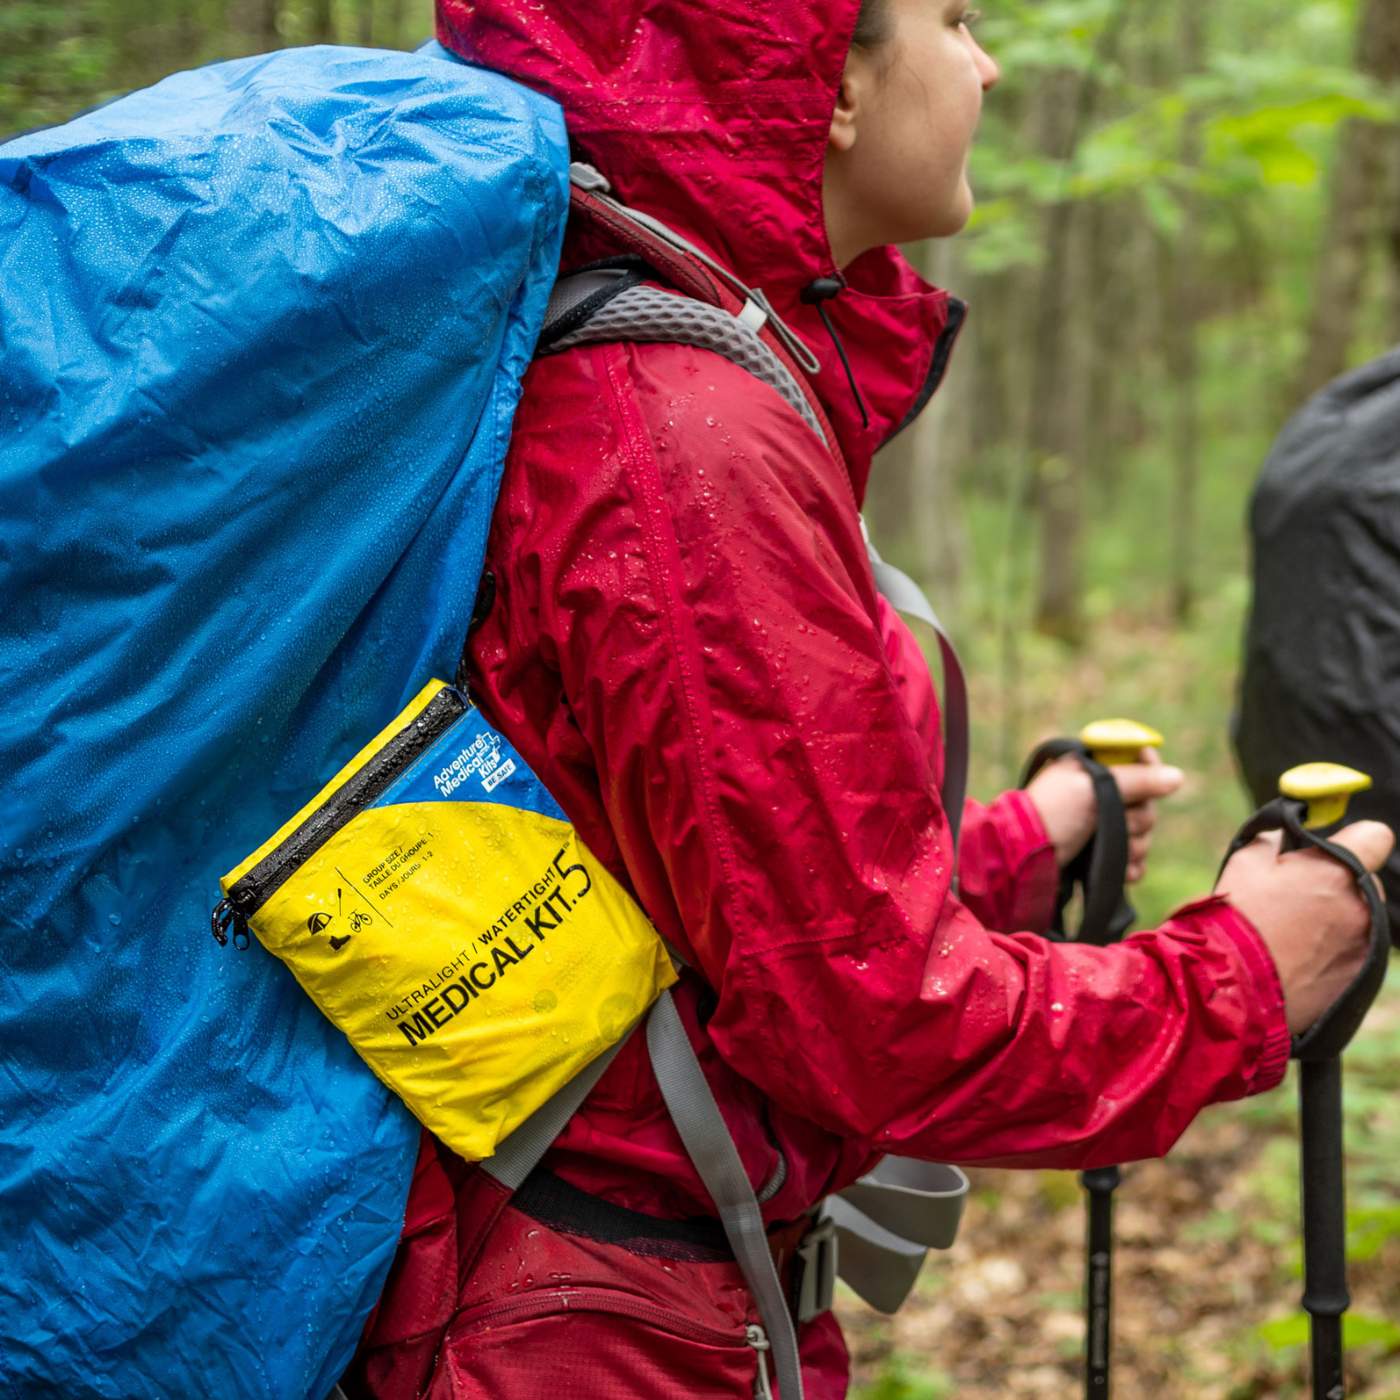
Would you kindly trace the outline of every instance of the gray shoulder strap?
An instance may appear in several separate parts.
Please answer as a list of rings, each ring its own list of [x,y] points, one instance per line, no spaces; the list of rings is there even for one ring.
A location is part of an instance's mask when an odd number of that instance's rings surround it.
[[[943,674],[944,772],[942,786],[942,799],[956,850],[967,789],[969,762],[970,719],[965,675],[955,649],[923,590],[905,573],[882,559],[866,532],[866,545],[877,588],[897,611],[920,620],[934,630],[938,641]]]
[[[493,1155],[480,1163],[482,1169],[511,1191],[518,1189],[586,1098],[631,1035],[630,1031],[623,1038],[603,1052],[553,1095],[503,1141]]]
[[[824,1209],[834,1228],[840,1277],[873,1307],[889,1313],[896,1311],[910,1292],[929,1248],[948,1248],[955,1237],[968,1187],[967,1179],[957,1168],[888,1156],[864,1177],[826,1203]],[[910,577],[881,558],[866,532],[866,544],[877,588],[896,610],[921,621],[933,630],[938,640],[943,676],[944,771],[941,797],[956,849],[967,788],[970,726],[966,681],[957,653],[926,595]]]
[[[758,1201],[683,1026],[669,991],[663,991],[647,1021],[647,1039],[653,1069],[673,1122],[720,1215],[724,1229],[768,1333],[780,1400],[802,1400],[803,1388],[795,1329],[770,1248]]]
[[[662,992],[646,1019],[646,1034],[651,1063],[673,1123],[714,1204],[768,1334],[781,1400],[802,1400],[803,1393],[795,1330],[769,1246],[759,1203],[682,1024],[669,990]],[[631,1034],[594,1060],[522,1124],[480,1166],[510,1191],[521,1186]]]

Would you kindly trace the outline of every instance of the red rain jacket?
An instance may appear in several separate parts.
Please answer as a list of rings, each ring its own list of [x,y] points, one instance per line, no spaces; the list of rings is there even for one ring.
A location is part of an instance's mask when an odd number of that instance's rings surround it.
[[[828,304],[870,414],[867,429],[827,332],[800,292],[816,277],[835,275],[820,208],[826,136],[858,0],[757,8],[750,0],[606,0],[590,5],[439,0],[439,39],[458,53],[551,94],[563,104],[578,153],[604,171],[624,201],[659,216],[764,292],[823,361],[815,388],[839,436],[844,469],[779,397],[732,364],[700,349],[666,344],[587,346],[536,362],[527,377],[488,553],[498,597],[474,640],[474,697],[552,790],[593,852],[634,892],[661,932],[700,972],[683,979],[677,1000],[753,1182],[787,1171],[765,1212],[789,1222],[886,1152],[952,1162],[1081,1167],[1163,1154],[1203,1106],[1270,1088],[1282,1075],[1289,1044],[1275,967],[1252,927],[1222,900],[1206,899],[1109,951],[1044,941],[1055,871],[1040,821],[1019,793],[968,813],[957,897],[948,824],[941,806],[937,702],[925,663],[908,633],[875,594],[857,515],[873,451],[920,410],[939,378],[962,308],[922,282],[892,248],[868,253],[845,271],[849,287]],[[620,1206],[677,1218],[713,1209],[668,1120],[638,1036],[617,1059],[546,1161],[555,1174]],[[442,1296],[454,1267],[433,1232],[403,1249],[394,1278]],[[409,1204],[411,1222],[448,1209],[451,1186],[426,1153]],[[599,250],[572,245],[565,264]]]

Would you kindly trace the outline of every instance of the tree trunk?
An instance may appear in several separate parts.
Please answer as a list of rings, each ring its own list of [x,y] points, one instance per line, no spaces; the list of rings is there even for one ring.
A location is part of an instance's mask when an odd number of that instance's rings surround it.
[[[1080,566],[1081,528],[1080,471],[1070,409],[1073,365],[1067,353],[1071,309],[1071,242],[1076,206],[1066,197],[1047,206],[1042,217],[1042,244],[1045,250],[1031,338],[1031,388],[1026,439],[1027,457],[1039,528],[1039,566],[1033,620],[1038,631],[1076,646],[1083,638]],[[1079,138],[1075,114],[1081,79],[1074,74],[1058,74],[1044,80],[1038,119],[1042,151],[1067,164]]]
[[[1086,212],[1085,255],[1092,272],[1086,292],[1092,351],[1087,367],[1087,416],[1084,429],[1084,472],[1095,493],[1111,504],[1117,499],[1121,482],[1117,465],[1112,459],[1112,444],[1123,441],[1129,434],[1119,431],[1123,425],[1123,365],[1135,362],[1129,358],[1128,335],[1141,318],[1134,315],[1133,289],[1124,273],[1126,237],[1121,203],[1099,199]]]
[[[1045,254],[1031,342],[1032,360],[1027,452],[1040,519],[1040,567],[1034,615],[1036,629],[1076,647],[1083,639],[1081,564],[1083,519],[1081,474],[1088,379],[1084,295],[1071,296],[1072,244],[1077,222],[1075,206],[1067,191],[1045,208],[1042,225]],[[1083,73],[1051,74],[1042,85],[1037,120],[1040,150],[1069,173],[1082,135],[1093,116],[1101,90],[1099,77],[1115,63],[1124,27],[1135,0],[1118,0],[1098,39],[1092,61]],[[1093,277],[1086,258],[1079,259],[1080,273]]]
[[[389,0],[387,27],[389,31],[386,40],[389,46],[397,48],[404,46],[404,31],[406,4],[406,0]]]
[[[312,43],[335,43],[336,33],[333,0],[312,0],[309,13],[309,35]]]
[[[957,611],[965,551],[956,488],[958,462],[950,450],[950,425],[966,413],[965,388],[972,362],[954,354],[945,381],[920,417],[905,431],[911,461],[909,515],[918,544],[917,567],[928,582],[936,607],[946,622]],[[926,244],[919,268],[935,285],[946,286],[955,281],[956,254],[947,239]]]
[[[1396,141],[1392,153],[1389,212],[1385,234],[1385,253],[1390,282],[1387,334],[1390,345],[1400,345],[1400,141]]]
[[[1198,331],[1200,300],[1197,276],[1198,257],[1189,237],[1163,239],[1164,265],[1159,284],[1170,300],[1163,310],[1164,352],[1173,415],[1169,434],[1173,467],[1171,530],[1170,606],[1173,620],[1179,625],[1189,621],[1195,606],[1195,544],[1198,527],[1198,488],[1200,439],[1198,385]],[[1185,75],[1195,74],[1206,66],[1206,10],[1189,3],[1179,10],[1178,47]],[[1200,116],[1188,115],[1182,132],[1181,165],[1191,178],[1198,171],[1203,153]],[[1201,200],[1191,185],[1183,200],[1183,223],[1187,233],[1201,226]]]
[[[253,52],[266,52],[280,47],[282,42],[279,30],[281,0],[231,0],[226,22],[228,29],[241,35]]]
[[[1294,402],[1302,402],[1347,368],[1371,255],[1384,220],[1384,192],[1389,187],[1388,155],[1397,137],[1396,127],[1353,119],[1341,132],[1331,186],[1330,210],[1315,279],[1313,307],[1304,356],[1294,388]],[[1388,84],[1400,81],[1400,6],[1393,0],[1365,0],[1359,23],[1357,67]]]
[[[946,450],[949,422],[967,412],[958,383],[965,378],[966,365],[960,365],[961,356],[955,354],[946,381],[920,416],[877,456],[867,495],[866,512],[877,548],[923,583],[943,620],[956,611],[956,596],[960,581],[963,545],[954,485],[956,470]],[[940,239],[908,250],[912,262],[927,279],[942,287],[949,282],[953,255],[950,245]]]

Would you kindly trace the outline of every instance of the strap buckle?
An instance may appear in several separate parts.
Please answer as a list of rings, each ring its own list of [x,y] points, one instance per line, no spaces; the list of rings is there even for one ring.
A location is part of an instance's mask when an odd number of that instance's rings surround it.
[[[803,1238],[794,1253],[795,1278],[793,1288],[796,1318],[799,1323],[805,1323],[830,1310],[833,1304],[837,1269],[838,1244],[835,1222],[824,1212]]]

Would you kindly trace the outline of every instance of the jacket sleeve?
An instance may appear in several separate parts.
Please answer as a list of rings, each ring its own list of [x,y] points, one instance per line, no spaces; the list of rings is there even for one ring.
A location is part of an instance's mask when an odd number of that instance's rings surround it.
[[[970,799],[965,803],[957,861],[959,896],[974,915],[989,928],[1007,932],[1022,930],[1045,933],[1052,922],[1059,872],[1051,843],[1033,803],[1020,790],[1003,794],[987,807]],[[877,613],[887,659],[898,690],[938,782],[942,783],[941,722],[933,683],[925,654],[911,630],[885,598],[877,597]]]
[[[1036,808],[1023,791],[1009,791],[985,806],[970,799],[965,806],[960,838],[958,894],[966,906],[986,927],[1004,932],[1023,931],[1046,934],[1053,918],[1059,873],[1054,851]]]
[[[1029,933],[996,934],[950,892],[952,856],[933,763],[889,665],[850,485],[788,407],[739,369],[686,346],[594,346],[536,366],[530,393],[550,406],[518,426],[502,509],[514,515],[510,586],[524,599],[521,625],[540,630],[597,774],[598,794],[627,877],[662,934],[688,953],[716,995],[708,1029],[721,1056],[785,1109],[883,1151],[950,1161],[1075,1166],[1162,1154],[1203,1105],[1268,1088],[1281,1077],[1289,1043],[1270,955],[1240,914],[1210,899],[1112,950],[1055,945]]]

